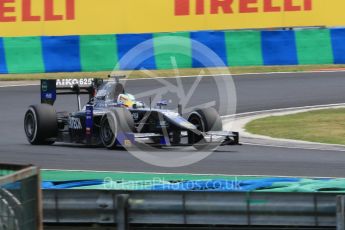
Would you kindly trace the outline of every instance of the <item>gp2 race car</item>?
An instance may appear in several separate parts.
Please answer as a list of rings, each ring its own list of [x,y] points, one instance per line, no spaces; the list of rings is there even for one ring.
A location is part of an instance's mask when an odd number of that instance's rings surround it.
[[[93,146],[103,146],[110,149],[118,147],[132,147],[139,143],[155,147],[174,146],[193,146],[197,149],[202,149],[212,146],[239,144],[239,134],[235,132],[222,131],[222,122],[220,116],[214,108],[198,109],[189,114],[185,119],[182,114],[180,105],[179,112],[163,109],[161,108],[167,104],[163,101],[157,103],[158,108],[152,108],[151,103],[148,107],[143,103],[136,100],[134,96],[125,92],[124,88],[118,77],[113,80],[105,81],[98,79],[89,80],[88,85],[81,85],[76,82],[67,87],[59,87],[61,81],[51,80],[41,80],[41,104],[30,106],[25,114],[24,123],[25,133],[29,142],[34,145],[50,145],[56,142],[83,144]],[[78,100],[78,112],[56,112],[53,106],[58,95],[76,95]],[[83,93],[89,95],[89,102],[81,109],[80,98]]]

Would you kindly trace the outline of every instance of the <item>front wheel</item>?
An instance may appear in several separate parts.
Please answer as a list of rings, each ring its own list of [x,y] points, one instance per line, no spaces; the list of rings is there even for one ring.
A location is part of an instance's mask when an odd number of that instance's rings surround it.
[[[30,106],[25,115],[24,120],[24,129],[27,139],[31,145],[50,145],[54,143],[58,132],[57,118],[55,109],[51,105],[43,104],[38,105],[34,105]]]
[[[192,145],[198,150],[203,150],[211,148],[214,148],[214,144],[213,146],[212,143],[207,143],[204,136],[206,132],[211,131],[221,131],[222,129],[222,122],[220,116],[217,111],[213,108],[206,108],[204,109],[199,109],[192,112],[188,118],[188,121],[194,125],[200,133],[196,133],[192,131],[188,131],[188,143]]]
[[[121,108],[115,108],[106,113],[101,120],[100,127],[100,138],[104,146],[109,149],[113,149],[113,148],[117,147],[117,139],[119,134],[122,133],[132,133],[134,130],[134,122],[131,114],[127,109]]]

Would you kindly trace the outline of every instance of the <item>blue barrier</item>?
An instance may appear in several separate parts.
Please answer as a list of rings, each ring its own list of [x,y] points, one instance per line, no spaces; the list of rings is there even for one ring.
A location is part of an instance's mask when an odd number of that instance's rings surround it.
[[[81,71],[79,44],[79,36],[63,36],[61,37],[42,37],[43,59],[45,64],[45,68],[46,72],[57,72],[61,71],[68,72],[72,72]]]
[[[174,68],[175,66],[168,63],[171,57],[175,57],[178,64],[184,68],[203,67],[220,67],[228,65],[234,66],[239,65],[243,66],[258,65],[287,65],[310,64],[345,64],[345,28],[321,29],[290,31],[286,30],[264,31],[206,31],[179,33],[139,34],[65,36],[33,37],[31,44],[28,39],[8,38],[0,38],[0,73],[51,72],[100,71],[109,71],[115,68],[124,70],[139,69],[157,69]],[[176,55],[176,48],[179,42],[190,50],[184,53],[191,55]],[[212,61],[216,58],[208,58],[209,53],[203,51],[200,44],[207,47],[217,55],[218,61]],[[164,36],[168,36],[169,43],[163,48],[158,45],[163,43],[155,39],[163,39]],[[185,39],[171,39],[180,35]],[[160,49],[166,53],[156,55]],[[129,57],[126,55],[136,47]],[[44,63],[42,67],[36,63]],[[23,65],[18,64],[19,59]]]
[[[298,65],[298,61],[296,45],[295,36],[294,31],[262,31],[262,47],[264,63],[266,65]]]
[[[7,69],[5,56],[5,52],[3,43],[3,39],[1,37],[0,40],[0,73],[7,73]]]
[[[119,60],[120,69],[125,70],[130,70],[143,68],[148,69],[156,69],[156,66],[154,57],[153,38],[153,34],[125,34],[121,35],[117,35],[118,54]],[[130,51],[134,51],[131,54],[132,58],[128,58],[131,60],[125,61],[128,59],[123,59],[124,56],[130,52]],[[145,42],[145,50],[137,45]],[[143,57],[143,60],[140,58]]]
[[[332,47],[333,47],[334,61],[335,64],[341,64],[345,63],[345,29],[331,29]]]
[[[192,32],[191,34],[190,32],[190,37],[193,42],[192,43],[192,52],[193,62],[192,64],[193,68],[198,68],[206,66],[209,67],[218,67],[227,66],[227,53],[225,41],[225,36],[224,32]],[[196,42],[198,42],[204,45],[209,49],[215,53],[222,61],[224,63],[217,63],[212,60],[207,56],[203,56],[197,53],[200,52],[204,52],[195,47]]]

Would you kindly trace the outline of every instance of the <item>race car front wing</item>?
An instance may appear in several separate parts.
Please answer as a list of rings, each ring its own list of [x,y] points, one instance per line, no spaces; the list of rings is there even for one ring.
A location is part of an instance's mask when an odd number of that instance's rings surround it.
[[[204,133],[204,139],[205,139],[207,143],[218,144],[221,146],[232,145],[241,145],[239,141],[239,133],[237,132],[225,131],[210,131],[206,133]],[[153,144],[156,145],[165,146],[169,145],[174,146],[189,146],[191,145],[186,143],[186,144],[182,143],[178,144],[167,143],[163,135],[154,133],[135,133],[134,136],[135,136],[135,140],[142,143],[149,143],[148,139],[155,138],[159,138],[161,139],[160,144]],[[187,132],[182,132],[181,137],[181,138],[185,138],[189,136],[188,135]]]

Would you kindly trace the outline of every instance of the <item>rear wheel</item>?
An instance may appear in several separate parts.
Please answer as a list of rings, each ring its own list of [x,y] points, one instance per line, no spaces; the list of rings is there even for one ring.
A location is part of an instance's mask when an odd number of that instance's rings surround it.
[[[103,144],[106,148],[111,149],[115,148],[117,145],[117,138],[120,132],[125,133],[130,133],[134,131],[134,122],[131,114],[127,109],[121,108],[116,108],[111,110],[106,114],[105,114],[101,120],[100,129],[100,138]]]
[[[217,111],[213,108],[208,108],[204,109],[198,109],[191,113],[188,119],[189,122],[196,126],[197,130],[201,132],[202,133],[196,133],[192,131],[188,131],[188,143],[192,145],[198,150],[203,150],[211,148],[215,148],[214,147],[211,143],[207,143],[204,137],[204,134],[209,131],[221,131],[222,129],[222,122],[220,117]]]
[[[55,109],[51,105],[43,104],[38,105],[34,105],[30,106],[25,115],[24,120],[24,128],[26,136],[29,142],[34,145],[50,145],[54,143],[58,132],[57,118]]]

